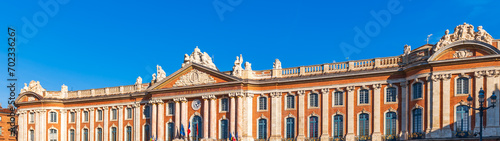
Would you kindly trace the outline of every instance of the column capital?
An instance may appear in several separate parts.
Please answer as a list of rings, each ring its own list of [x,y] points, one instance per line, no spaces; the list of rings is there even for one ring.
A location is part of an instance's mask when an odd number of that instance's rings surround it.
[[[122,108],[123,110],[123,105],[119,106],[116,107],[121,110]]]
[[[346,88],[348,92],[350,92],[354,91],[355,87],[356,86],[349,86]]]
[[[60,113],[67,113],[67,110],[63,109],[60,109]]]
[[[236,95],[236,97],[240,98],[246,95],[243,94],[245,93],[239,92],[237,92]]]
[[[228,97],[233,98],[236,96],[236,93],[230,93],[229,92]]]
[[[297,90],[297,95],[302,96],[305,94],[305,90],[299,90],[298,92]]]
[[[442,79],[445,80],[450,80],[452,76],[452,74],[450,73],[446,73],[448,74],[442,74]]]
[[[437,75],[431,75],[431,80],[434,82],[436,82],[440,80],[441,78],[442,80],[442,76],[439,74],[435,74]]]
[[[329,90],[329,88],[323,88],[322,90],[321,88],[321,93],[324,94],[328,94]]]
[[[489,77],[498,77],[500,74],[500,70],[487,70],[486,72],[486,76]]]
[[[244,93],[245,97],[252,98],[254,97],[254,94],[252,93]]]
[[[402,82],[401,81],[400,85],[402,88],[406,88],[408,84],[408,82],[406,81]]]
[[[271,92],[270,95],[272,98],[280,98],[282,94],[281,92]]]
[[[202,99],[206,100],[210,99],[210,95],[204,95],[203,94]]]
[[[372,86],[374,90],[380,90],[381,86],[381,84],[379,83],[377,84],[373,84]]]

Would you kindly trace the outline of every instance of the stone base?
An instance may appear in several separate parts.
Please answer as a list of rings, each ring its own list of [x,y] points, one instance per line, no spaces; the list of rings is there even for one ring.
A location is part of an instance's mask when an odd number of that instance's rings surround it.
[[[355,135],[353,133],[350,133],[346,134],[346,138],[345,136],[346,141],[354,141],[355,139]]]
[[[440,138],[441,134],[441,132],[439,128],[433,128],[426,134],[426,138]]]
[[[320,141],[329,141],[329,137],[328,134],[322,134],[320,138]]]
[[[483,131],[483,137],[494,136],[499,136],[499,134],[498,134],[500,131],[500,126],[490,126],[486,127]]]
[[[297,137],[296,141],[305,141],[305,136],[304,135],[301,135],[297,136]]]
[[[440,138],[451,138],[453,135],[452,130],[449,128],[443,128],[441,131]]]
[[[281,137],[279,136],[271,136],[269,140],[270,141],[281,141]]]
[[[373,133],[372,136],[372,140],[370,141],[382,141],[382,136],[380,132],[376,132],[378,133]]]
[[[242,136],[241,141],[254,141],[254,138],[252,137],[243,137]]]
[[[400,136],[400,140],[407,140],[408,138],[408,133],[406,131],[402,131],[399,136]]]

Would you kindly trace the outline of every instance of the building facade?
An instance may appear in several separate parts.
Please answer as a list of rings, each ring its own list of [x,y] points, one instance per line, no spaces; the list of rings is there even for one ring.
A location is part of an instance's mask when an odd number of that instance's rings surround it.
[[[475,30],[473,26],[465,23],[456,27],[452,35],[447,31],[437,44],[427,44],[412,50],[410,46],[405,46],[402,55],[390,57],[287,68],[282,68],[280,60],[276,59],[271,70],[252,71],[250,62],[243,63],[242,55],[237,57],[232,71],[220,72],[208,54],[196,48],[191,55],[186,54],[181,68],[168,76],[159,65],[151,83],[143,83],[139,76],[134,85],[92,89],[88,90],[68,91],[67,86],[63,85],[60,91],[46,91],[38,81],[32,81],[22,89],[16,101],[19,119],[19,139],[30,141],[57,141],[61,140],[78,141],[144,141],[153,138],[159,140],[181,140],[189,138],[193,140],[216,140],[236,137],[240,140],[278,140],[287,139],[300,141],[314,139],[323,140],[381,140],[394,138],[401,139],[436,138],[459,139],[479,130],[479,116],[476,111],[468,110],[466,98],[470,95],[477,98],[479,89],[485,90],[487,99],[493,94],[499,95],[500,71],[500,59],[499,40],[495,40],[480,26]],[[500,110],[498,106],[487,110],[484,119],[484,136],[500,136]],[[478,103],[474,102],[472,106],[479,107]]]
[[[12,106],[13,110],[14,109],[13,105],[9,105],[9,107],[7,108],[2,108],[0,105],[0,141],[16,141],[16,136],[15,132],[11,132],[11,129],[16,129],[16,125],[15,127],[14,124],[10,124],[13,122],[15,123],[15,118],[14,121],[11,121],[11,117],[16,118],[15,113],[16,113],[15,111],[13,112],[10,110]]]

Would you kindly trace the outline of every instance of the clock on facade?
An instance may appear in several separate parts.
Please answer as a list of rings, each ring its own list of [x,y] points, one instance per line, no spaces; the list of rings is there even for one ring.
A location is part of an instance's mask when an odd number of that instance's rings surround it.
[[[195,110],[199,110],[201,106],[201,101],[197,99],[195,99],[194,101],[193,99],[192,105],[192,109]]]

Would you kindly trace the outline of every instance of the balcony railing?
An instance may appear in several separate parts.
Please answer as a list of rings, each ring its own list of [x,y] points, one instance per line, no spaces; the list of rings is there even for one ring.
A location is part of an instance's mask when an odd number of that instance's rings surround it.
[[[399,138],[395,135],[393,134],[390,134],[382,136],[382,140],[385,141],[395,141]]]
[[[357,141],[371,141],[371,139],[372,139],[370,135],[365,135],[361,136],[356,136],[355,139]]]
[[[409,139],[424,139],[425,138],[425,134],[422,132],[413,132],[415,133],[411,133],[409,136]]]

